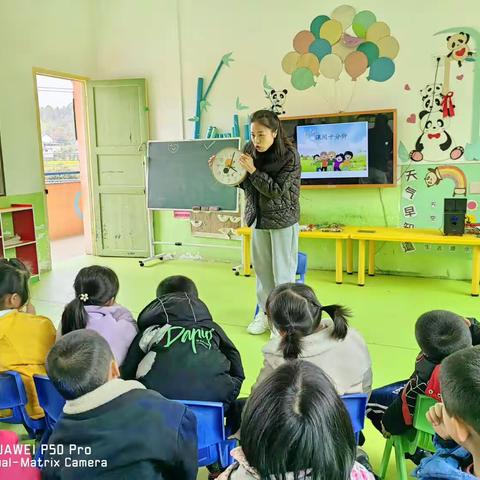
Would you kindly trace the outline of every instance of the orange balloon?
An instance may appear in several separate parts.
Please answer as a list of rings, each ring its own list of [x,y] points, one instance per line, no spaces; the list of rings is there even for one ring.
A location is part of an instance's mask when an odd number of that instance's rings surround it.
[[[311,53],[307,53],[302,55],[301,55],[297,63],[297,68],[304,67],[309,68],[314,75],[317,76],[320,74],[320,62],[318,58],[315,54]]]
[[[296,51],[301,54],[308,53],[310,45],[312,44],[315,39],[314,34],[308,30],[303,30],[296,34],[293,40],[293,46]]]
[[[363,52],[359,51],[354,51],[348,55],[345,59],[345,69],[351,77],[353,81],[356,81],[358,77],[364,73],[368,67],[368,58]]]

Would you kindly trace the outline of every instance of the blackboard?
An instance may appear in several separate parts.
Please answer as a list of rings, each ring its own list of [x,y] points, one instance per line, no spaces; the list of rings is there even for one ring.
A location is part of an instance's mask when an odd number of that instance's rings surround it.
[[[215,180],[208,165],[208,158],[226,147],[239,148],[239,138],[233,138],[220,139],[188,140],[182,141],[149,141],[148,146],[148,189],[147,196],[149,209],[169,209],[188,210],[195,206],[204,207],[217,207],[223,211],[237,211],[237,188],[225,186]]]

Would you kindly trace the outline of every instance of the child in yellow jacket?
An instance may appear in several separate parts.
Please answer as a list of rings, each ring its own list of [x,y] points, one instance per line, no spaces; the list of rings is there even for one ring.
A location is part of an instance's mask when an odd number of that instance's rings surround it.
[[[48,353],[55,341],[55,329],[50,319],[35,314],[35,310],[29,301],[29,291],[28,287],[29,273],[24,264],[16,259],[7,260],[3,258],[0,262],[0,371],[12,370],[20,373],[26,390],[28,402],[26,408],[28,414],[35,419],[43,417],[44,413],[39,405],[33,380],[33,374],[46,375],[45,360]]]

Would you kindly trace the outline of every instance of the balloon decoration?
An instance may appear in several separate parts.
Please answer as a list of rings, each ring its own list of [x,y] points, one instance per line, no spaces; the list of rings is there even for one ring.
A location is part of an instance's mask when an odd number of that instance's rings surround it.
[[[385,57],[393,59],[398,55],[399,51],[399,43],[394,37],[390,36],[386,36],[377,41],[377,45],[379,50],[379,56]]]
[[[339,76],[342,71],[343,67],[343,63],[340,57],[332,53],[327,55],[323,57],[320,63],[320,70],[325,77],[331,79],[338,80]]]
[[[395,71],[395,66],[394,62],[390,59],[385,57],[381,57],[376,59],[370,67],[369,76],[366,78],[369,80],[374,80],[380,82],[385,81],[392,77]]]
[[[376,22],[367,29],[366,38],[368,41],[375,42],[385,37],[390,35],[390,28],[386,23],[382,22]]]
[[[354,7],[347,5],[341,5],[335,9],[332,13],[332,19],[339,21],[342,25],[344,31],[351,26],[356,13]]]
[[[325,15],[320,15],[315,18],[311,23],[310,28],[311,33],[315,35],[316,38],[320,38],[319,36],[320,30],[324,23],[331,19],[329,17]]]
[[[332,51],[332,47],[328,41],[323,39],[317,39],[311,44],[309,48],[309,52],[313,54],[320,60],[326,55],[330,54]]]
[[[294,87],[299,90],[304,90],[310,87],[315,85],[313,73],[309,68],[305,67],[299,67],[294,71],[292,75],[291,82]]]
[[[320,38],[328,41],[332,46],[339,41],[343,32],[343,28],[341,23],[336,20],[329,20],[324,23],[320,29]]]
[[[363,43],[358,46],[357,51],[361,52],[365,54],[368,60],[368,65],[371,66],[371,65],[379,56],[379,48],[375,43],[367,41]]]
[[[293,44],[294,50],[301,54],[307,53],[310,45],[312,44],[316,37],[309,31],[305,30],[298,33],[293,40]]]
[[[345,69],[351,77],[353,81],[356,81],[358,77],[364,73],[368,67],[369,63],[369,59],[367,57],[364,52],[358,51],[354,51],[347,56],[345,60]]]
[[[291,76],[291,84],[298,90],[305,90],[315,86],[320,76],[337,81],[343,70],[354,81],[366,74],[363,78],[374,81],[383,82],[392,77],[395,72],[395,65],[394,60],[399,52],[399,43],[391,33],[390,28],[385,22],[378,20],[375,14],[369,10],[357,11],[351,5],[340,5],[329,15],[318,15],[311,21],[309,29],[298,32],[293,39],[293,51],[286,53],[282,60],[282,68],[284,72]]]
[[[354,32],[357,36],[361,38],[365,38],[368,30],[370,26],[376,22],[376,17],[374,13],[368,10],[364,10],[356,14],[353,20],[352,24],[352,28]]]
[[[315,76],[320,76],[320,62],[318,58],[315,54],[311,53],[307,53],[302,55],[301,55],[297,63],[296,67],[298,68],[305,67],[309,69]]]

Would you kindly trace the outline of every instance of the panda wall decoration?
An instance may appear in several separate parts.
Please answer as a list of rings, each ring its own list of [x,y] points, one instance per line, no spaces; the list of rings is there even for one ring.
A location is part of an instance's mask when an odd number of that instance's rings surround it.
[[[469,61],[474,61],[474,53],[470,49],[468,43],[470,39],[470,35],[468,33],[460,32],[453,35],[447,36],[447,47],[449,51],[447,57],[457,62],[459,67],[461,67],[464,60]]]
[[[284,105],[286,100],[286,96],[288,92],[288,89],[279,90],[271,89],[269,90],[265,89],[266,98],[270,101],[270,105],[269,109],[278,115],[282,115],[286,113],[284,109]]]

